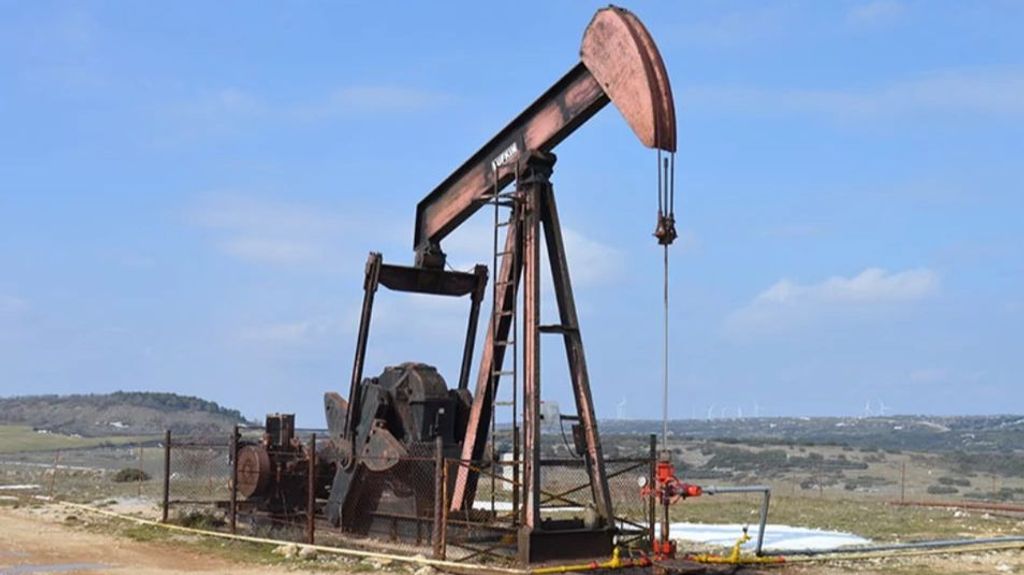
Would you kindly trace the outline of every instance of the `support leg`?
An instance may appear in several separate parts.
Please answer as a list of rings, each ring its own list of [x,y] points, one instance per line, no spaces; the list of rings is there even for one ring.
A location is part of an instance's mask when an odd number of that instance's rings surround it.
[[[560,224],[552,188],[549,183],[541,190],[541,215],[554,288],[559,312],[563,338],[570,371],[575,401],[586,444],[587,466],[596,510],[606,526],[613,525],[613,514],[594,408],[583,345]]]

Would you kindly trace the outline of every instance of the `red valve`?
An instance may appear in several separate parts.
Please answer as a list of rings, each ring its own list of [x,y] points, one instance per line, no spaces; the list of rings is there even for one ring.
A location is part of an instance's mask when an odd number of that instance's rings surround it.
[[[681,485],[683,492],[682,498],[692,497],[697,497],[703,494],[702,488],[699,485],[682,483]]]
[[[665,523],[668,519],[668,506],[688,497],[697,497],[703,494],[702,488],[698,485],[681,482],[675,475],[672,463],[665,458],[657,462],[655,473],[655,481],[653,485],[648,485],[646,481],[642,482],[641,493],[643,497],[652,497],[665,506]],[[675,556],[676,550],[676,543],[665,536],[663,531],[663,538],[652,542],[652,551],[654,556],[658,558],[671,558]]]
[[[703,492],[699,485],[684,483],[675,477],[673,464],[666,460],[662,460],[657,463],[654,485],[644,485],[641,494],[645,497],[653,496],[663,503],[667,502],[671,504],[675,503],[681,499],[700,496]]]

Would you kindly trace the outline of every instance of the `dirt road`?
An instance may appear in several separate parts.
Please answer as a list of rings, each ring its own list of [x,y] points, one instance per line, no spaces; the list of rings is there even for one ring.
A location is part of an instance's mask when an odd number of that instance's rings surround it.
[[[54,518],[31,513],[23,509],[0,508],[0,575],[29,575],[45,573],[164,575],[204,573],[219,573],[245,575],[265,575],[302,572],[293,567],[259,566],[243,565],[206,553],[190,550],[187,545],[155,542],[139,542],[112,535],[96,533],[65,525]]]
[[[239,561],[198,544],[198,540],[174,536],[158,541],[138,541],[116,533],[114,528],[104,524],[105,531],[80,526],[87,518],[68,521],[69,511],[56,506],[14,509],[0,506],[0,575],[31,575],[48,573],[162,575],[209,573],[240,575],[272,575],[312,573],[349,573],[355,571],[380,571],[360,564],[325,563],[318,561],[309,565],[292,561],[279,565],[259,565],[249,560]],[[879,575],[896,573],[910,575],[944,575],[1024,573],[1024,555],[1019,551],[994,552],[903,558],[825,565],[792,565],[773,572],[788,575]]]

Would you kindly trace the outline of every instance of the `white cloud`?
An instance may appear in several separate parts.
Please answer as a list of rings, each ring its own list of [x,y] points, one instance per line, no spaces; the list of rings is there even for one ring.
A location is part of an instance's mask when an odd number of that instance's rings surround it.
[[[891,274],[880,268],[868,268],[856,276],[849,278],[837,275],[817,284],[801,285],[786,279],[781,280],[757,296],[755,302],[767,302],[783,304],[797,304],[807,301],[818,301],[826,303],[840,302],[878,302],[915,300],[932,292],[937,285],[937,277],[932,271],[924,269],[915,269]]]
[[[15,315],[27,311],[29,308],[29,304],[26,300],[10,295],[4,294],[0,294],[0,314],[9,315]]]
[[[322,254],[316,245],[309,243],[282,239],[247,237],[227,239],[220,243],[219,247],[223,253],[245,260],[274,264],[297,264],[314,262],[321,258]]]
[[[789,239],[806,238],[819,236],[824,233],[824,228],[822,225],[813,223],[794,223],[792,224],[782,225],[765,230],[764,235],[768,237],[782,239]]]
[[[240,339],[252,342],[278,344],[290,344],[306,342],[323,336],[330,333],[338,327],[338,322],[322,318],[300,320],[293,322],[276,323],[247,327],[240,332]]]
[[[910,381],[914,383],[924,383],[926,384],[942,382],[948,379],[948,374],[947,370],[940,368],[920,368],[912,371],[908,376]]]
[[[287,116],[306,121],[332,119],[373,113],[412,112],[435,108],[446,104],[454,100],[450,94],[408,87],[381,85],[343,86],[321,100],[294,104],[284,107],[281,112]]]
[[[843,122],[854,122],[868,120],[886,120],[903,117],[969,114],[993,117],[1016,117],[1024,115],[1024,99],[1017,96],[1024,91],[1024,70],[946,70],[923,75],[869,90],[817,89],[769,89],[713,86],[693,88],[685,91],[681,99],[688,103],[687,110],[694,115],[715,111],[761,115],[784,114],[812,114]]]
[[[188,214],[189,223],[207,230],[213,237],[213,244],[225,255],[252,262],[277,265],[296,265],[324,263],[350,243],[343,241],[346,234],[369,234],[356,220],[345,217],[336,211],[307,205],[257,199],[236,194],[216,194],[203,199]]]
[[[223,128],[238,120],[250,121],[255,118],[276,121],[323,121],[362,116],[377,113],[407,113],[436,108],[454,100],[449,94],[415,88],[390,85],[354,85],[338,88],[318,98],[285,102],[272,102],[242,88],[230,86],[219,88],[198,96],[191,101],[174,107],[176,115],[200,124],[202,129]]]
[[[625,255],[621,250],[568,227],[562,226],[562,232],[572,280],[574,286],[585,286],[605,283],[617,277],[625,267]],[[443,242],[442,246],[449,258],[449,262],[455,269],[470,269],[474,263],[483,263],[490,268],[492,263],[493,237],[493,223],[483,218],[475,218],[464,224]],[[680,235],[685,248],[693,248],[697,241],[694,233],[685,231]],[[544,282],[549,282],[546,243],[542,243],[542,271]],[[504,237],[500,249],[504,248]]]
[[[890,0],[874,0],[866,2],[859,3],[851,7],[847,13],[847,21],[856,26],[878,26],[888,24],[897,20],[905,14],[907,9],[903,3]]]
[[[605,244],[569,228],[563,228],[563,234],[566,254],[569,264],[570,271],[574,285],[593,285],[602,283],[612,280],[620,274],[624,267],[625,258],[622,251],[609,245]]]
[[[752,302],[729,315],[725,322],[725,333],[730,336],[746,336],[782,332],[822,321],[844,321],[873,308],[915,302],[935,293],[939,285],[939,278],[933,271],[926,269],[913,269],[892,273],[879,268],[869,268],[852,277],[834,276],[813,284],[801,284],[784,278],[757,295]]]
[[[743,9],[727,11],[716,11],[714,16],[686,25],[676,34],[671,36],[668,41],[683,42],[701,47],[720,48],[731,48],[742,45],[751,45],[786,34],[793,17],[793,9],[781,3],[750,3]]]
[[[264,200],[234,193],[233,192],[208,194],[190,213],[190,220],[197,225],[214,229],[231,230],[257,230],[282,233],[309,232],[315,233],[336,230],[344,226],[345,220],[338,215],[315,207],[301,204]]]

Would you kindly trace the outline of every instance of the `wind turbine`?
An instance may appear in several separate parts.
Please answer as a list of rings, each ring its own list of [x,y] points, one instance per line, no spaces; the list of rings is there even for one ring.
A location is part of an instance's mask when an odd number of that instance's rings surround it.
[[[616,409],[616,419],[621,421],[626,419],[626,412],[627,398],[623,397],[621,401],[617,404]]]
[[[713,419],[713,411],[715,407],[715,406],[714,402],[708,407],[707,414],[707,420],[709,421]]]
[[[753,405],[754,409],[754,415],[755,419],[760,417],[760,412],[761,408],[758,402],[754,401]]]
[[[884,401],[880,399],[879,402],[879,413],[881,416],[885,416],[887,411],[889,410],[888,405],[887,407]]]

